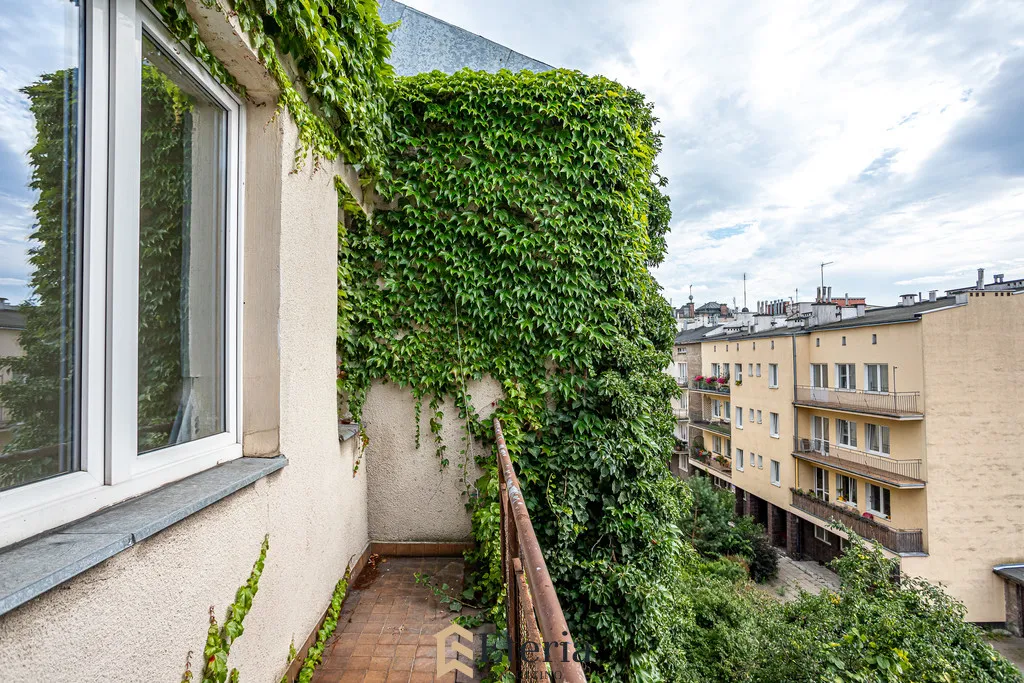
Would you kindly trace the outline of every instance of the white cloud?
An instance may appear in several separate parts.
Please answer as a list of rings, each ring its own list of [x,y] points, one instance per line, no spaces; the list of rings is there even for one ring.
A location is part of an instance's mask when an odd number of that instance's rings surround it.
[[[643,91],[655,104],[666,140],[660,166],[669,178],[675,218],[666,263],[654,272],[670,297],[681,303],[693,284],[695,295],[727,302],[742,295],[742,272],[747,272],[749,300],[811,294],[819,279],[818,262],[835,261],[826,271],[827,285],[887,305],[907,286],[945,288],[972,282],[976,268],[988,265],[1024,276],[1024,143],[1018,124],[1024,89],[1024,16],[1016,2],[935,3],[928,0],[839,0],[827,3],[805,0],[766,3],[651,0],[546,3],[535,0],[476,3],[465,0],[410,0],[409,4],[549,63],[607,75]],[[737,235],[721,229],[745,225]]]

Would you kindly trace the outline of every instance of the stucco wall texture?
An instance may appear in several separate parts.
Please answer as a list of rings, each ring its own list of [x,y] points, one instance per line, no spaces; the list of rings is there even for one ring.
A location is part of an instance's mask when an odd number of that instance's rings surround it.
[[[441,434],[448,465],[442,468],[428,422],[430,417],[429,400],[422,406],[420,448],[416,448],[415,402],[409,390],[394,385],[377,382],[371,387],[363,412],[363,426],[369,439],[364,458],[368,482],[367,504],[369,515],[369,537],[375,542],[459,542],[471,540],[471,519],[465,508],[467,485],[472,486],[481,473],[474,460],[482,446],[466,438],[466,426],[450,398],[440,408],[444,415]],[[492,403],[503,396],[499,382],[488,379],[467,385],[467,393],[482,418],[493,412]]]
[[[260,586],[242,636],[234,643],[229,660],[247,682],[277,681],[284,671],[291,641],[300,646],[328,605],[335,582],[367,545],[366,475],[352,476],[357,438],[338,446],[335,371],[337,195],[332,183],[336,169],[308,164],[295,174],[290,166],[272,169],[281,175],[280,243],[265,246],[281,250],[278,335],[262,342],[276,348],[280,359],[280,444],[290,464],[279,472],[194,515],[0,618],[0,679],[5,681],[90,682],[178,681],[190,650],[193,671],[200,671],[210,606],[221,621],[238,588],[247,578],[265,533],[270,535],[270,548]],[[271,125],[280,126],[285,158],[292,158],[297,130],[284,112]],[[249,215],[249,222],[266,219]]]

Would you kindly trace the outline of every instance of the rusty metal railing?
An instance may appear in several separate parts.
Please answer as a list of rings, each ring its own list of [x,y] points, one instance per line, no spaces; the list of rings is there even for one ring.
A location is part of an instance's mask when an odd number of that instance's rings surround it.
[[[507,588],[507,599],[510,669],[516,681],[525,682],[555,681],[569,683],[585,683],[586,679],[581,663],[582,653],[578,654],[545,563],[522,493],[520,485],[509,456],[499,419],[495,418],[494,425],[498,454],[502,574]]]

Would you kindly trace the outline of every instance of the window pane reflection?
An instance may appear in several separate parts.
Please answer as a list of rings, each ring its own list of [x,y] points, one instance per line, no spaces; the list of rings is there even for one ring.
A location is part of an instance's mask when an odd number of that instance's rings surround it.
[[[76,418],[78,325],[79,155],[79,119],[82,18],[78,4],[62,0],[5,0],[0,5],[0,491],[76,469]]]
[[[140,453],[209,436],[225,430],[224,329],[224,266],[226,166],[226,112],[144,34],[142,74],[142,149],[141,158],[138,424]]]

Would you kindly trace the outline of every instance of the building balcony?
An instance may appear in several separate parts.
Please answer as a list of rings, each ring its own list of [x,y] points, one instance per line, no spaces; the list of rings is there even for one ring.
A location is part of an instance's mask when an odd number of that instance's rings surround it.
[[[675,379],[678,386],[682,388],[688,388],[689,384],[689,378],[676,377]]]
[[[796,489],[792,489],[792,505],[795,509],[800,510],[826,522],[840,522],[865,539],[876,540],[884,547],[894,553],[900,554],[923,553],[923,533],[921,529],[902,529],[891,527],[859,514],[856,510],[827,502],[809,493]]]
[[[898,392],[880,393],[805,386],[797,386],[794,406],[807,407],[851,413],[880,416],[898,420],[918,420],[923,419],[919,392]]]
[[[794,441],[794,457],[835,470],[859,476],[889,485],[895,488],[923,488],[926,482],[922,479],[922,461],[918,459],[901,460],[865,452],[820,439],[797,438]]]
[[[691,420],[691,424],[701,429],[719,434],[727,437],[731,437],[731,428],[729,422],[697,420]]]
[[[677,421],[689,421],[689,409],[673,408],[673,414]]]
[[[731,477],[732,471],[732,463],[731,458],[720,454],[716,454],[709,451],[697,450],[690,454],[689,459],[699,467],[708,471],[711,471]]]
[[[724,383],[701,381],[694,380],[690,383],[689,390],[694,392],[718,395],[730,395],[730,385],[728,381]],[[728,380],[727,376],[725,379]]]

